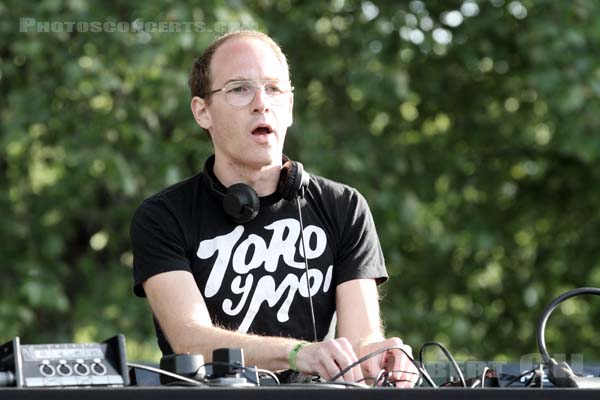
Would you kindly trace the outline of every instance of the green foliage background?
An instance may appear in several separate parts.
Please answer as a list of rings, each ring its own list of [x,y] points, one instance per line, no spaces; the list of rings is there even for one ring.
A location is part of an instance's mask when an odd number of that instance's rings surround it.
[[[191,117],[186,81],[193,59],[216,35],[244,26],[272,34],[289,56],[295,90],[295,123],[289,132],[286,152],[312,171],[355,186],[369,199],[392,278],[384,287],[383,311],[388,332],[417,347],[426,340],[439,339],[461,358],[514,360],[536,351],[534,331],[541,309],[556,295],[577,286],[600,286],[600,189],[597,185],[600,177],[600,3],[593,1],[379,1],[335,0],[320,2],[288,0],[178,2],[166,0],[150,2],[60,0],[0,2],[0,237],[3,273],[0,282],[0,341],[19,335],[25,343],[102,340],[120,331],[127,336],[129,359],[158,360],[147,303],[131,293],[131,255],[128,236],[129,216],[143,198],[199,170],[212,147]],[[566,303],[550,320],[547,341],[552,352],[585,354],[586,360],[599,358],[600,300],[579,297]],[[45,21],[197,22],[204,25],[186,32],[78,32],[22,32],[21,17]]]

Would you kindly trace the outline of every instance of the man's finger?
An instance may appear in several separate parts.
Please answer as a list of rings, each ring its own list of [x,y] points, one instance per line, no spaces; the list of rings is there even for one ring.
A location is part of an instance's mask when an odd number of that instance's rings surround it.
[[[340,351],[332,355],[332,356],[338,366],[340,372],[348,367],[352,364],[352,360],[344,351]],[[355,368],[351,368],[345,372],[342,376],[344,381],[351,382],[355,382],[356,380],[355,372]]]
[[[418,372],[408,355],[412,356],[412,349],[407,345],[401,345],[404,352],[398,349],[391,350],[387,353],[386,370],[391,373],[391,379],[397,382],[395,386],[402,387],[408,387],[413,386],[418,379],[418,375],[413,375]]]
[[[330,357],[326,357],[321,360],[321,364],[324,370],[323,377],[324,378],[329,381],[334,377],[340,373],[340,369],[336,362]],[[343,376],[339,376],[333,381],[344,381]]]
[[[367,360],[362,364],[362,368],[364,372],[364,376],[366,376],[375,380],[382,369],[380,362],[378,357],[374,357],[368,360]]]
[[[345,372],[343,376],[345,381],[352,382],[362,381],[363,377],[362,371],[360,365],[354,365],[358,360],[353,348],[349,341],[345,338],[339,338],[328,345],[332,352],[331,355],[339,367],[340,371],[352,366],[349,370]]]

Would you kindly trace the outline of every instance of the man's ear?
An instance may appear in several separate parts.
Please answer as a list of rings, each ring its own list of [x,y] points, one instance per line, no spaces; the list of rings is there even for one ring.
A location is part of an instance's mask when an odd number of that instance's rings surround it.
[[[196,96],[191,99],[191,110],[196,121],[198,125],[208,131],[212,126],[212,122],[210,114],[207,107],[206,100]]]
[[[293,91],[290,96],[289,113],[289,120],[287,124],[288,129],[293,123],[293,112],[294,96]]]

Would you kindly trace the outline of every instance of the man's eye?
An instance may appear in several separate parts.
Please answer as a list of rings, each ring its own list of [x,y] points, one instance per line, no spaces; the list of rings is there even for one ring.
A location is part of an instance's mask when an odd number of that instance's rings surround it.
[[[243,94],[251,91],[251,89],[250,85],[246,84],[237,84],[239,85],[234,85],[230,87],[227,91],[229,93]]]
[[[267,85],[265,88],[266,92],[272,94],[278,94],[282,92],[283,91],[279,86],[275,85]]]

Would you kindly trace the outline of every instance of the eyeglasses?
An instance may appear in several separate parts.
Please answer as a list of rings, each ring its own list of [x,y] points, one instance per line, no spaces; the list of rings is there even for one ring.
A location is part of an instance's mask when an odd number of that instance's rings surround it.
[[[262,81],[260,84],[249,80],[231,81],[223,87],[207,93],[205,97],[220,92],[224,92],[226,103],[232,107],[240,108],[249,105],[254,99],[258,88],[263,88],[265,93],[269,100],[270,104],[275,105],[284,105],[288,101],[290,93],[294,90],[289,81],[280,81],[274,80]]]

